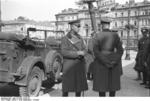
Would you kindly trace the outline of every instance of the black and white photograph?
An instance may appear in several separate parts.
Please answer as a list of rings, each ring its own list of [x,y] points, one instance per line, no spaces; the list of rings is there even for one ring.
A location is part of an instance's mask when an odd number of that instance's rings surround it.
[[[45,98],[49,101],[52,97],[60,100],[60,97],[65,98],[72,98],[68,100],[71,101],[76,100],[76,98],[89,98],[95,98],[91,100],[103,100],[111,98],[112,100],[116,98],[131,98],[142,97],[142,99],[148,100],[150,96],[150,0],[0,0],[0,101],[9,101],[13,100],[26,101],[40,101],[40,98]]]

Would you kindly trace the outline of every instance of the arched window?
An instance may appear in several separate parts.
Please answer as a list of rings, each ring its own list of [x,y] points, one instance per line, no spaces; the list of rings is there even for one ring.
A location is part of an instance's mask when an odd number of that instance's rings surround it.
[[[115,22],[115,27],[117,27],[117,22]]]

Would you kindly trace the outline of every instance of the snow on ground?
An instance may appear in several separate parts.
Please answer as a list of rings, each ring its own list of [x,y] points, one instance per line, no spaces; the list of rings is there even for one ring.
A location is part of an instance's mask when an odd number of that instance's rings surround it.
[[[125,60],[126,52],[125,50],[124,53],[122,57],[122,66],[124,67],[130,64],[135,62],[135,58],[137,53],[136,51],[130,50],[130,60]]]

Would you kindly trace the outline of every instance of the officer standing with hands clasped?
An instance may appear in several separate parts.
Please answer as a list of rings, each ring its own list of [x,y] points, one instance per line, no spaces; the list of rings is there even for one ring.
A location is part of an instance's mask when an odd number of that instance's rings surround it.
[[[93,90],[99,92],[99,96],[103,97],[106,96],[106,92],[109,92],[109,96],[115,96],[116,91],[119,90],[120,90],[120,78],[122,74],[122,66],[121,59],[123,52],[122,43],[117,33],[109,30],[110,22],[104,21],[102,23],[102,32],[96,33],[95,37],[95,41],[93,46],[94,48],[93,50],[95,58],[93,65]]]
[[[72,21],[68,24],[70,24],[71,29],[67,34],[66,36],[62,38],[61,47],[61,51],[64,58],[63,69],[62,87],[62,96],[68,96],[68,92],[75,92],[76,96],[81,96],[81,92],[87,90],[88,88],[86,77],[85,69],[86,67],[84,56],[86,52],[85,53],[86,48],[84,44],[83,40],[79,34],[78,33],[80,29],[80,20],[74,20],[76,21]]]

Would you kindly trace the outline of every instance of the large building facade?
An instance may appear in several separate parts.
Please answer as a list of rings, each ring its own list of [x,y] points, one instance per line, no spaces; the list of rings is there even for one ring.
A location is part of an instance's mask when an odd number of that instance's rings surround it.
[[[27,21],[23,21],[14,20],[10,21],[3,21],[4,26],[2,26],[2,32],[6,32],[11,33],[21,34],[25,36],[27,36],[27,29],[30,28],[34,28],[42,30],[54,30],[55,32],[55,25],[54,27],[51,23],[50,25],[50,22],[43,22]],[[36,31],[38,32],[33,32],[31,33],[30,31],[30,36],[32,37],[36,37],[40,39],[44,39],[44,32]],[[50,33],[50,32],[46,35],[48,36],[52,36],[53,33]]]
[[[112,22],[112,29],[117,29],[118,31],[119,36],[122,38],[123,42],[126,46],[127,42],[127,40],[130,40],[130,44],[131,46],[136,45],[137,45],[137,38],[138,40],[141,36],[141,28],[145,26],[150,26],[150,2],[147,0],[142,1],[144,2],[135,2],[135,0],[128,0],[130,1],[125,4],[121,5],[119,5],[112,11],[114,15],[113,14],[114,20]],[[131,25],[132,26],[129,30],[129,34],[128,32],[127,25]],[[129,39],[126,38],[131,38]]]
[[[143,26],[150,26],[150,2],[147,0],[143,0],[143,2],[135,2],[135,0],[130,0],[124,4],[119,4],[114,1],[116,0],[98,0],[97,5],[98,3],[98,7],[96,9],[95,7],[96,24],[99,30],[100,22],[100,16],[101,18],[101,19],[106,18],[110,20],[111,20],[111,24],[110,28],[116,30],[118,30],[118,33],[122,40],[124,45],[126,46],[127,44],[127,40],[129,40],[131,46],[137,46],[137,41],[141,36],[141,31],[140,31]],[[70,28],[69,24],[68,23],[69,21],[79,19],[81,20],[81,35],[84,36],[90,36],[91,30],[92,30],[90,16],[88,10],[88,8],[84,6],[82,9],[72,9],[70,8],[66,10],[64,10],[60,13],[56,14],[56,25],[58,30],[62,30],[66,32],[67,33]],[[129,30],[129,34],[127,27],[128,25],[132,26]],[[131,39],[128,39],[129,38]]]
[[[100,10],[105,11],[111,11],[112,8],[115,7],[116,3],[115,0],[98,0],[97,4],[98,3],[99,10],[102,11]]]
[[[92,32],[92,28],[90,16],[89,12],[87,7],[83,6],[85,7],[78,9],[73,9],[71,8],[63,10],[62,12],[55,15],[56,17],[56,29],[58,30],[62,30],[66,32],[67,33],[70,29],[70,25],[68,24],[70,21],[79,19],[81,24],[81,26],[80,35],[84,37],[90,36]],[[97,8],[93,8],[95,12],[96,24],[96,25],[98,29],[99,31],[100,29],[99,30],[100,27],[100,19],[99,10]],[[111,19],[106,15],[104,14],[106,14],[104,11],[102,15],[101,13],[101,18],[104,19]]]

